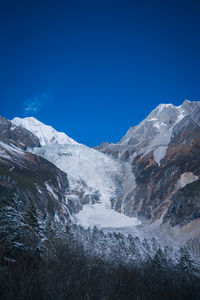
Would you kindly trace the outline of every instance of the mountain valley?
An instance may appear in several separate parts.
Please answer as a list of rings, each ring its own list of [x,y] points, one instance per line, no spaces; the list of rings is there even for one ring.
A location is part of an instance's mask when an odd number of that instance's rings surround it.
[[[8,280],[7,273],[15,277],[14,271],[24,274],[23,286],[27,284],[27,291],[22,298],[21,282],[13,279],[10,299],[14,299],[15,289],[20,290],[17,299],[37,299],[37,282],[43,282],[43,290],[39,291],[39,299],[56,299],[56,292],[48,296],[49,285],[45,286],[47,281],[43,276],[45,273],[59,295],[57,299],[80,299],[148,299],[158,288],[158,278],[162,273],[163,289],[159,290],[157,299],[186,299],[193,293],[193,299],[198,299],[200,292],[198,288],[199,281],[200,251],[199,235],[200,227],[200,102],[192,102],[185,100],[182,105],[162,104],[157,107],[138,125],[130,128],[122,139],[117,143],[104,143],[94,148],[81,144],[66,135],[32,117],[21,118],[17,117],[10,121],[0,116],[0,243],[0,274]],[[118,287],[108,286],[109,296],[101,286],[101,296],[97,295],[96,285],[104,285],[110,276],[115,280],[125,283],[122,289],[125,296],[116,295]],[[0,281],[0,287],[4,292],[2,299],[7,299],[6,281]],[[56,276],[54,281],[52,274],[59,274],[59,282],[63,283],[62,288],[58,288]],[[75,277],[85,291],[81,291],[74,285]],[[169,295],[164,282],[171,286],[173,295]],[[33,283],[31,297],[28,291],[31,279]],[[27,268],[21,271],[21,258]],[[134,277],[136,289],[130,288]],[[93,273],[99,276],[98,280],[93,279]],[[183,286],[187,278],[187,292]],[[152,274],[150,280],[145,274]],[[90,285],[84,289],[84,282]],[[29,276],[28,270],[30,266],[32,271]],[[145,283],[147,290],[141,288]],[[77,294],[71,293],[74,288]]]

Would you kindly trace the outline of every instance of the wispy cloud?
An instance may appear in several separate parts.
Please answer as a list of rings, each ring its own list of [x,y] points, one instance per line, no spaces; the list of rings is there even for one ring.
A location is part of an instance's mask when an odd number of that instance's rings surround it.
[[[34,96],[25,100],[23,104],[23,110],[25,114],[35,114],[39,112],[42,106],[43,102],[47,97],[47,95],[43,92],[36,96]]]

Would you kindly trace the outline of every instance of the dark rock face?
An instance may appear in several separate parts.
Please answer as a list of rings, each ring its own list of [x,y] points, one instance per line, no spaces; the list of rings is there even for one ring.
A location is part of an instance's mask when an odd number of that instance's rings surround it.
[[[135,127],[131,127],[122,140],[117,144],[104,145],[98,148],[101,151],[109,154],[126,162],[131,167],[134,174],[136,185],[134,182],[128,193],[123,193],[114,206],[118,211],[120,206],[125,214],[131,216],[136,216],[149,223],[151,223],[163,217],[163,223],[169,222],[171,226],[179,225],[183,226],[195,219],[200,218],[200,181],[197,179],[200,178],[200,102],[193,102],[185,101],[181,107],[159,107],[154,111],[141,123]],[[161,158],[160,163],[155,162],[154,152],[157,148],[166,145],[166,154]],[[165,143],[163,136],[170,134],[169,144]],[[128,181],[128,176],[125,176],[124,181]],[[186,182],[182,179],[187,177]],[[181,114],[185,115],[180,118]]]
[[[72,204],[66,202],[66,196],[69,191],[69,187],[67,175],[51,163],[45,159],[29,152],[23,151],[29,147],[39,147],[40,145],[38,138],[33,134],[24,128],[16,126],[6,119],[0,116],[0,195],[1,197],[5,188],[11,192],[7,194],[15,194],[22,202],[24,211],[32,201],[35,204],[43,217],[53,219],[57,216],[62,222],[70,222],[70,215],[75,212]]]
[[[99,202],[100,195],[96,190],[90,195],[84,193],[84,187],[87,185],[81,181],[78,189],[75,188],[71,189],[69,185],[67,174],[63,172],[52,163],[38,155],[26,151],[27,148],[40,147],[39,139],[29,131],[21,127],[15,125],[8,120],[0,116],[0,197],[6,187],[12,195],[14,194],[19,197],[23,204],[23,209],[26,209],[28,205],[32,202],[35,204],[45,218],[58,219],[63,222],[70,222],[72,215],[77,213],[82,209],[84,204]]]
[[[190,172],[199,177],[200,175],[200,129],[198,126],[194,126],[193,122],[189,122],[187,127],[181,128],[181,129],[172,140],[169,145],[168,150],[162,163],[159,167],[154,160],[152,152],[144,157],[140,158],[137,157],[132,163],[133,171],[136,176],[137,188],[129,202],[133,204],[132,211],[138,211],[139,215],[149,218],[153,220],[160,218],[174,199],[175,196],[171,197],[176,190],[176,185],[181,175],[187,172]],[[187,218],[187,209],[184,212],[183,218]],[[186,195],[186,202],[190,199]],[[139,209],[137,203],[140,203]],[[187,139],[188,143],[185,143]],[[127,209],[126,213],[128,213]]]
[[[30,147],[39,147],[40,145],[39,139],[33,134],[24,128],[16,126],[8,120],[5,118],[0,116],[0,140],[5,143],[9,145],[13,145],[25,150]]]
[[[164,223],[169,221],[172,226],[178,225],[179,224],[184,225],[190,222],[200,218],[200,180],[198,180],[194,182],[187,185],[183,188],[179,190],[173,195],[171,200],[171,204],[168,210],[163,219]]]
[[[52,164],[44,159],[31,153],[22,151],[20,152],[11,152],[11,146],[8,150],[5,145],[5,149],[1,144],[0,151],[5,150],[6,156],[2,157],[0,153],[0,194],[4,186],[6,188],[19,197],[23,204],[23,208],[26,210],[27,206],[32,202],[38,207],[42,215],[52,218],[56,213],[63,222],[66,222],[70,220],[70,213],[69,215],[70,208],[66,204],[66,200],[65,196],[68,188],[68,182],[67,175],[61,171]]]
[[[200,115],[200,102],[193,102],[185,101],[179,108],[172,105],[160,105],[143,121],[137,126],[131,127],[119,143],[115,144],[104,143],[95,149],[111,155],[124,162],[124,170],[120,180],[118,197],[111,199],[112,208],[129,216],[136,216],[149,224],[159,219],[163,219],[163,224],[168,223],[173,227],[178,225],[183,226],[195,220],[200,221]],[[17,194],[22,200],[25,209],[30,202],[34,201],[43,215],[47,215],[52,219],[56,214],[63,222],[70,220],[70,215],[79,212],[85,204],[99,202],[100,196],[95,190],[90,195],[84,192],[84,182],[80,183],[77,189],[72,186],[71,191],[68,182],[67,175],[44,158],[25,151],[28,147],[40,147],[38,138],[25,129],[14,125],[4,118],[0,116],[0,188],[4,187]]]

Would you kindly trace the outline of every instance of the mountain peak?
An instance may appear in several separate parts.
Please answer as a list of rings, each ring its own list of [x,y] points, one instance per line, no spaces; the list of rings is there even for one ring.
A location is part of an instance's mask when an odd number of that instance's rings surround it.
[[[187,116],[193,117],[194,121],[198,119],[200,108],[200,101],[190,101],[186,99],[180,106],[176,106],[172,104],[160,104],[141,122],[137,126],[131,127],[129,129],[123,138],[117,143],[118,147],[121,145],[122,152],[125,151],[130,151],[131,147],[133,151],[138,153],[141,155],[145,155],[152,151],[157,151],[163,154],[156,160],[159,164],[162,157],[163,158],[165,154],[171,139],[173,133],[176,128],[177,124]]]
[[[166,108],[170,107],[174,107],[174,105],[170,103],[171,104],[166,104],[162,103],[158,105],[155,110],[157,109],[161,111]]]
[[[24,127],[38,137],[42,146],[54,144],[78,144],[77,142],[65,134],[66,133],[56,131],[52,126],[46,125],[41,122],[35,118],[33,117],[27,117],[23,118],[15,117],[12,121],[12,123],[18,126]]]

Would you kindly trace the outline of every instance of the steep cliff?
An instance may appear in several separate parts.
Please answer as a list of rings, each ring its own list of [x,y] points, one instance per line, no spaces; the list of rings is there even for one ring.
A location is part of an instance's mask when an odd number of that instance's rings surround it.
[[[117,158],[126,162],[127,170],[123,177],[124,185],[129,181],[129,186],[125,188],[115,205],[115,209],[121,209],[126,215],[133,216],[137,216],[145,222],[152,223],[158,220],[163,220],[163,223],[168,223],[172,227],[178,225],[182,227],[195,220],[199,220],[200,194],[199,183],[200,172],[200,102],[191,102],[186,100],[181,106],[177,107],[171,104],[167,105],[160,105],[143,121],[137,127],[131,127],[118,144],[105,144],[95,147],[100,151],[110,154]]]
[[[32,202],[39,209],[41,218],[45,218],[56,219],[62,222],[70,222],[73,214],[75,210],[72,204],[66,202],[66,198],[69,191],[69,185],[67,175],[51,163],[45,159],[32,153],[24,150],[30,147],[40,146],[39,139],[33,134],[24,128],[15,125],[5,118],[1,117],[0,120],[0,191],[1,197],[6,192],[8,200],[14,196],[19,198],[22,204],[21,207],[24,211]]]

